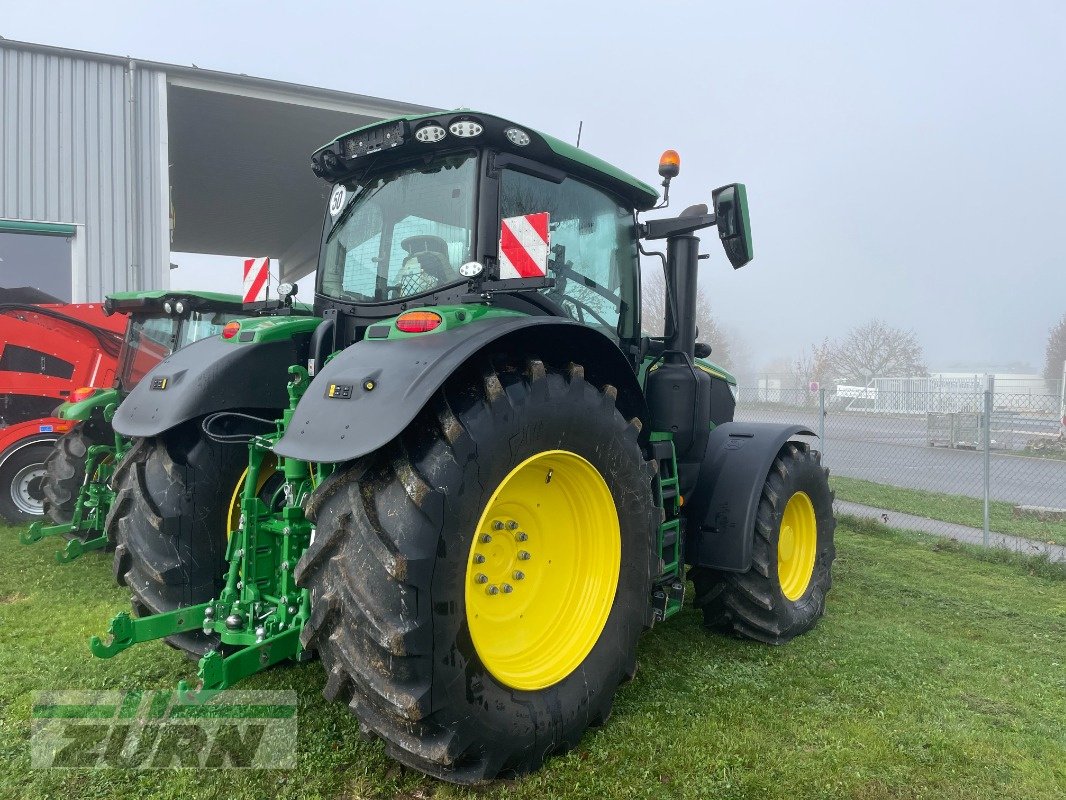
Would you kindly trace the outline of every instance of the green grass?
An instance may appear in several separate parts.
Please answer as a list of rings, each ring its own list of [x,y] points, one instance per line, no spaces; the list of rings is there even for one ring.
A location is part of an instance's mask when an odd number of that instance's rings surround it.
[[[1036,458],[1040,458],[1056,460],[1066,460],[1066,450],[1039,450],[1025,449],[1019,453],[1025,457]]]
[[[362,740],[347,709],[322,700],[323,675],[317,662],[276,669],[247,680],[245,688],[293,688],[300,696],[298,768],[287,771],[132,771],[30,770],[28,748],[30,692],[46,688],[168,689],[195,667],[162,643],[144,644],[106,662],[90,659],[85,640],[128,602],[111,581],[109,559],[93,553],[64,568],[52,562],[52,545],[18,546],[11,531],[0,529],[0,708],[0,798],[181,798],[185,797],[270,798],[644,798],[1062,798],[1066,790],[1066,575],[1060,566],[1004,554],[975,552],[943,541],[847,522],[838,529],[839,554],[826,617],[815,631],[779,649],[707,633],[691,608],[642,637],[638,677],[620,690],[611,721],[533,777],[466,790],[438,783],[388,761],[379,743]]]
[[[830,481],[838,499],[977,528],[983,528],[983,501],[979,499],[930,491],[902,488],[860,479],[832,475]],[[990,529],[993,531],[1062,545],[1066,545],[1066,521],[1045,522],[1028,515],[1015,518],[1012,503],[993,500],[990,504]]]

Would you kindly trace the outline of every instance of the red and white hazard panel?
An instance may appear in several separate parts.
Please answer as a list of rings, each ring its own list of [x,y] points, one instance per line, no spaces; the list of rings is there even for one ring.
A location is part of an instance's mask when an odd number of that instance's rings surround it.
[[[248,303],[265,300],[269,277],[269,258],[253,258],[244,260],[243,273],[243,302]]]
[[[545,277],[547,272],[547,263],[549,251],[549,212],[538,213],[502,219],[501,224],[501,232],[499,248],[499,278],[504,279]]]

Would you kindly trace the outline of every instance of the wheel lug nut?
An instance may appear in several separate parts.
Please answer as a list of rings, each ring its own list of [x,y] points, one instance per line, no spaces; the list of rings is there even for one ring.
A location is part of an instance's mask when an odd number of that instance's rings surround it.
[[[478,573],[475,578],[476,583],[483,584],[487,583],[488,577],[484,574]]]
[[[519,531],[515,535],[516,541],[523,542],[528,539],[528,535],[524,532]]]
[[[479,553],[474,555],[474,563],[484,563],[486,559],[484,555]]]
[[[495,595],[499,593],[499,588],[495,585],[489,585],[486,590],[488,595]]]
[[[518,524],[515,520],[510,520],[507,524],[507,528],[510,530],[514,530],[518,528]]]
[[[505,583],[501,585],[501,591],[506,594],[513,592],[513,587],[509,584]]]
[[[518,556],[518,560],[528,560],[531,558],[531,554],[529,552],[522,550],[524,551],[519,551]]]
[[[493,530],[501,530],[505,527],[502,521],[497,520],[493,522]]]
[[[492,537],[489,533],[484,533],[481,537],[481,541],[484,543],[488,543],[492,541]]]
[[[513,571],[513,577],[516,581],[523,580],[525,576],[523,571],[518,570]]]

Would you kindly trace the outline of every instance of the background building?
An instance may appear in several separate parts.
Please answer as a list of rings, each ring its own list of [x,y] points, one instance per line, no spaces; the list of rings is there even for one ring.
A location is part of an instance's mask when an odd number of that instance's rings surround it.
[[[98,300],[107,292],[169,287],[172,251],[237,256],[268,256],[278,259],[285,275],[296,278],[314,268],[327,186],[309,171],[310,152],[340,133],[385,117],[432,110],[402,102],[201,69],[0,39],[0,286],[33,285],[67,300]]]

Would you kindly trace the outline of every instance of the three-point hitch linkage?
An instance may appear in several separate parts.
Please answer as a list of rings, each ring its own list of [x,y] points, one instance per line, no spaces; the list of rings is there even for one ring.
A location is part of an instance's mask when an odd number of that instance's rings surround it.
[[[68,563],[86,552],[103,548],[109,543],[105,531],[106,518],[114,499],[112,480],[115,468],[130,446],[129,440],[115,432],[113,444],[92,445],[87,449],[84,480],[79,490],[70,522],[48,526],[39,521],[32,524],[19,538],[22,544],[29,545],[48,537],[67,536],[68,540],[65,549],[56,552],[56,560],[60,563]],[[118,404],[110,404],[103,411],[104,420],[110,425]]]
[[[228,535],[226,584],[219,597],[208,602],[158,614],[134,618],[122,611],[110,622],[108,643],[95,636],[89,641],[93,655],[107,659],[138,643],[200,629],[206,634],[217,634],[219,644],[236,650],[224,657],[216,646],[200,659],[198,670],[199,687],[192,691],[183,680],[178,687],[183,696],[193,698],[201,691],[223,690],[249,675],[286,659],[299,659],[304,655],[299,635],[310,614],[309,592],[296,586],[294,575],[295,565],[310,543],[313,530],[303,511],[303,502],[326,473],[304,461],[275,457],[272,448],[291,421],[293,413],[310,380],[306,368],[291,365],[288,387],[289,404],[271,434],[247,436],[250,463],[243,478],[238,526]],[[212,418],[203,421],[208,435]]]

